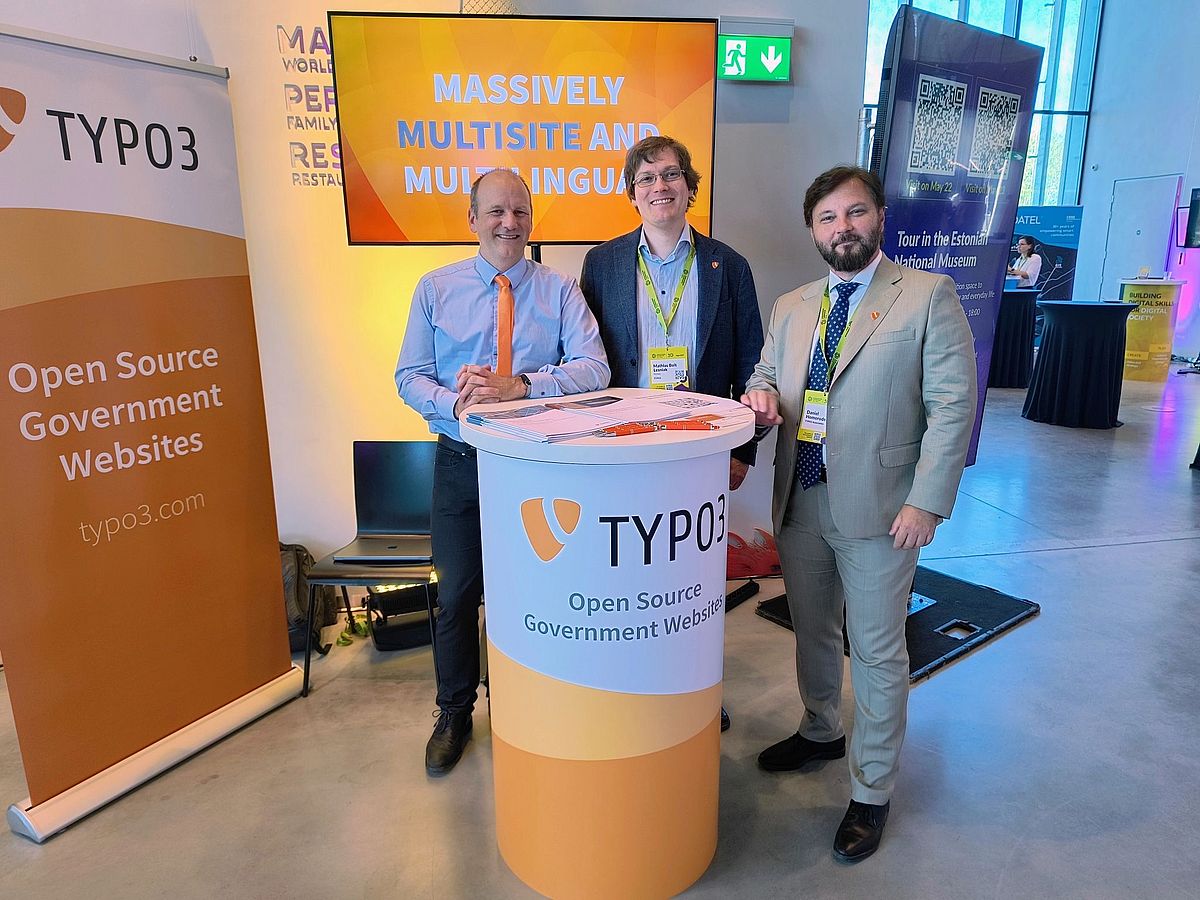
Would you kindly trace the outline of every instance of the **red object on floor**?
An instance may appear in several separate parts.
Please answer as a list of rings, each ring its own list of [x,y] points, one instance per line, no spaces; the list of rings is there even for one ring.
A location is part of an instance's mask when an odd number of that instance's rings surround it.
[[[748,541],[732,531],[728,536],[727,579],[779,576],[781,571],[778,553],[773,536],[759,528],[755,528],[753,537]]]

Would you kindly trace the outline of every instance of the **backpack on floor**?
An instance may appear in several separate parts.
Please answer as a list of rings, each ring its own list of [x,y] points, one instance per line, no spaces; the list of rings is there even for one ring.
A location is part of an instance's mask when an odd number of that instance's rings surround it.
[[[289,544],[279,543],[290,649],[294,652],[304,651],[306,642],[305,629],[308,612],[309,588],[307,573],[314,564],[314,559],[306,547],[300,544]],[[336,623],[338,615],[338,601],[336,589],[330,585],[317,585],[313,598],[316,605],[314,616],[314,647],[324,655],[330,647],[320,645],[320,629]]]

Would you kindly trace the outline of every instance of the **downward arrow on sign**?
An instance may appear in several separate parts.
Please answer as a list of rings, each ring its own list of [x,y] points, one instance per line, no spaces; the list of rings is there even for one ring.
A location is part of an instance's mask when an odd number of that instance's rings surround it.
[[[764,66],[772,74],[784,58],[782,54],[777,54],[776,48],[772,45],[768,49],[767,53],[761,53],[760,58]]]

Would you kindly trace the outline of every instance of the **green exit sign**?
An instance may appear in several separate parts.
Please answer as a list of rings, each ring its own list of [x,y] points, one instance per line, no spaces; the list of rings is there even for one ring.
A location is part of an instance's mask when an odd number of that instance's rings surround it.
[[[753,35],[719,34],[718,41],[717,74],[719,79],[728,80],[770,82],[790,82],[792,38]]]

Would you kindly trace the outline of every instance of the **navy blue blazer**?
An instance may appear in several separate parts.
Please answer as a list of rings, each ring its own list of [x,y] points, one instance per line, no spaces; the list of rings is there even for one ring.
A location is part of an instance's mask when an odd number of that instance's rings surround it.
[[[696,392],[739,399],[759,359],[763,344],[762,322],[751,269],[746,259],[725,244],[693,231],[696,248],[695,270],[699,281],[696,344]],[[641,228],[591,249],[585,257],[580,282],[583,294],[598,323],[611,371],[612,387],[638,387],[638,339],[637,312],[638,282],[637,257]],[[757,445],[752,441],[732,451],[735,458],[753,465]]]

